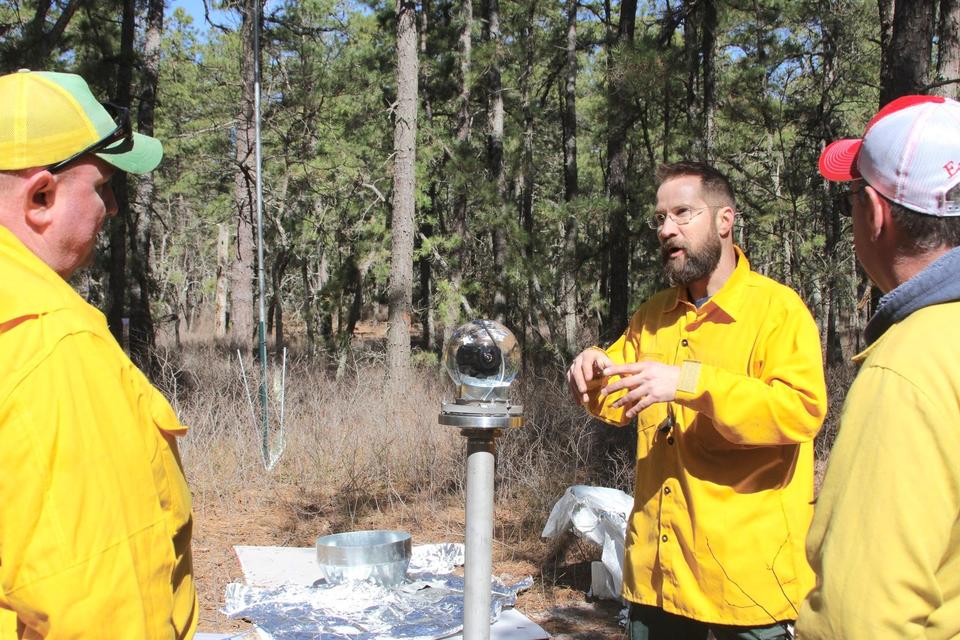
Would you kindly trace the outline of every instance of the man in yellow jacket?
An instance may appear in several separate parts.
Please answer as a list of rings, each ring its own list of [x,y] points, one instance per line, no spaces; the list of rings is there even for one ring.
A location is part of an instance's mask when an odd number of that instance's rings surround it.
[[[624,334],[608,349],[590,348],[576,357],[567,374],[572,396],[605,422],[622,426],[637,418],[638,438],[634,505],[627,528],[623,596],[631,603],[628,628],[630,640],[705,639],[711,631],[718,640],[790,638],[800,603],[814,582],[802,548],[813,510],[813,440],[825,416],[826,398],[819,333],[809,312],[796,292],[752,271],[744,253],[732,243],[736,206],[729,180],[710,165],[687,162],[660,167],[656,208],[647,222],[658,234],[665,274],[672,287],[659,292],[639,307]]]
[[[907,96],[891,102],[871,120],[862,139],[839,140],[828,146],[820,156],[820,174],[832,181],[848,182],[856,256],[868,275],[884,294],[865,331],[866,349],[855,358],[861,368],[848,393],[807,543],[807,552],[818,582],[801,608],[797,634],[805,640],[899,640],[907,638],[946,640],[960,636],[960,391],[960,102],[935,96]]]
[[[23,71],[0,77],[0,359],[0,601],[0,638],[190,638],[195,633],[198,611],[192,572],[190,545],[192,521],[190,496],[179,461],[175,438],[185,432],[168,403],[126,356],[108,330],[104,317],[70,287],[65,280],[91,260],[99,229],[118,210],[109,182],[115,169],[141,174],[153,169],[163,157],[160,141],[132,132],[127,111],[100,106],[79,75]]]

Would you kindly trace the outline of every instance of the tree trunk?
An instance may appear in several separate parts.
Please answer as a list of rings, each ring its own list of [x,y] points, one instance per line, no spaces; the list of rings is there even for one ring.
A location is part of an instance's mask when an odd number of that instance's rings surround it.
[[[262,10],[261,0],[244,0],[240,33],[242,52],[241,66],[242,92],[236,130],[236,144],[235,155],[237,171],[235,175],[236,243],[230,269],[230,337],[238,347],[246,351],[252,347],[254,336],[254,271],[256,262],[254,233],[255,191],[254,145],[255,141],[254,104],[255,83],[254,74],[255,56],[260,54],[253,50],[253,30],[255,13]]]
[[[109,266],[106,296],[106,315],[109,328],[114,337],[126,351],[128,350],[123,331],[123,320],[125,312],[125,301],[127,285],[126,270],[126,224],[125,213],[129,207],[126,195],[127,183],[125,172],[117,171],[112,181],[118,208],[118,214],[107,222],[107,234],[109,246]]]
[[[699,106],[697,96],[701,94],[700,85],[701,80],[699,55],[700,51],[700,40],[698,29],[697,9],[698,5],[697,0],[683,0],[683,47],[687,78],[685,102],[688,129],[694,134],[694,147],[698,146],[696,136],[700,129]],[[695,157],[700,155],[694,152]]]
[[[494,316],[500,323],[504,321],[507,309],[507,298],[503,288],[506,251],[505,225],[503,220],[507,201],[507,185],[504,167],[504,106],[500,65],[502,61],[502,39],[500,27],[499,0],[487,0],[487,19],[486,24],[487,38],[493,45],[493,57],[489,64],[488,79],[488,117],[489,125],[488,148],[488,162],[491,180],[496,186],[497,196],[496,207],[497,213],[493,221],[492,237],[495,279],[494,284]]]
[[[614,340],[627,326],[629,297],[628,278],[631,248],[627,210],[627,173],[628,155],[626,145],[629,127],[628,113],[631,107],[626,80],[617,65],[624,52],[632,48],[636,11],[636,0],[625,0],[621,5],[620,23],[617,34],[609,44],[607,78],[607,114],[608,128],[607,151],[608,160],[607,187],[610,211],[608,217],[608,270],[610,307],[602,332],[604,340]]]
[[[938,27],[937,81],[944,83],[934,89],[936,94],[955,99],[958,95],[958,85],[957,80],[960,76],[960,0],[940,0],[940,13]]]
[[[822,148],[836,138],[835,119],[833,112],[834,104],[830,91],[837,79],[837,69],[836,58],[838,53],[836,43],[843,28],[841,20],[835,16],[823,20],[821,77],[817,83],[822,89],[814,120],[818,125]],[[832,265],[828,272],[822,295],[826,298],[825,309],[825,361],[828,369],[845,366],[845,361],[842,336],[841,306],[847,302],[844,292],[844,277],[838,265]],[[824,232],[824,253],[828,256],[835,256],[838,248],[843,241],[841,222],[840,202],[827,180],[821,180],[819,212],[821,212]]]
[[[881,80],[880,103],[881,107],[893,100],[904,95],[927,92],[935,22],[936,4],[928,0],[895,0],[891,35],[889,45],[883,56],[884,65],[881,69]]]
[[[364,271],[355,263],[355,258],[351,258],[348,268],[349,269],[350,287],[352,298],[346,321],[338,327],[342,343],[349,344],[357,325],[361,318],[363,303],[363,283],[365,275]]]
[[[290,257],[289,249],[285,248],[278,251],[271,273],[272,294],[270,305],[272,327],[274,331],[275,343],[275,351],[280,352],[285,346],[283,323],[282,288],[283,279]]]
[[[418,85],[418,62],[415,0],[397,0],[397,104],[395,112],[392,232],[390,280],[388,296],[389,304],[389,323],[387,337],[387,379],[395,386],[408,380],[410,363],[410,327],[411,323],[415,218],[415,167]]]
[[[701,0],[703,14],[702,19],[700,47],[702,64],[703,90],[701,106],[703,143],[702,144],[704,160],[709,162],[712,158],[714,139],[715,87],[716,83],[715,62],[715,46],[718,17],[715,0]]]
[[[301,281],[304,293],[303,310],[308,353],[313,354],[316,352],[316,320],[314,310],[315,294],[309,274],[309,263],[305,258],[301,258],[299,262]]]
[[[330,267],[327,249],[320,247],[319,265],[316,282],[313,288],[319,311],[317,323],[320,336],[328,345],[333,343],[333,328],[334,312],[330,304],[322,302],[328,292],[327,289],[330,282]]]
[[[686,0],[684,4],[684,47],[687,69],[686,105],[688,122],[693,133],[692,155],[696,158],[708,162],[712,155],[714,132],[715,92],[716,79],[715,64],[715,48],[718,14],[715,0]]]
[[[879,24],[880,48],[880,56],[881,54],[880,66],[881,70],[885,69],[889,66],[888,59],[893,29],[894,5],[895,0],[877,0]]]
[[[523,357],[522,364],[522,375],[526,375],[528,356],[532,351],[530,345],[536,322],[536,307],[533,276],[535,235],[532,204],[535,181],[535,167],[533,159],[534,147],[534,123],[532,89],[534,69],[534,45],[532,38],[536,6],[536,2],[530,1],[526,18],[523,24],[521,34],[523,57],[523,70],[519,79],[520,107],[523,128],[521,142],[520,169],[517,178],[518,194],[518,217],[526,236],[526,240],[523,248],[527,277],[527,289],[524,307],[521,311],[524,327],[520,337]]]
[[[155,190],[155,179],[152,172],[139,177],[128,227],[131,255],[130,269],[135,285],[135,290],[131,291],[130,328],[130,351],[132,359],[146,371],[154,371],[155,329],[150,304],[152,285],[150,258]],[[139,132],[153,136],[158,87],[161,39],[163,31],[164,0],[150,0],[147,10],[143,57],[143,75],[137,121]]]
[[[228,308],[227,303],[228,281],[230,234],[227,224],[221,223],[217,225],[217,243],[216,247],[217,269],[215,291],[215,323],[214,334],[216,338],[224,338],[227,333],[227,318]]]
[[[107,319],[111,332],[125,350],[129,349],[124,330],[123,323],[127,307],[127,229],[131,217],[128,178],[125,172],[117,171],[112,179],[118,210],[115,218],[111,221],[109,233],[110,245],[110,262]],[[136,23],[135,0],[124,0],[122,16],[120,52],[115,103],[129,109],[131,105],[134,57],[133,46]]]
[[[434,349],[435,326],[435,317],[433,305],[433,256],[421,251],[419,261],[419,288],[418,307],[420,311],[418,320],[421,328],[421,349],[427,353]],[[429,210],[419,226],[419,236],[423,241],[431,238],[433,234],[432,220],[436,218],[438,210],[437,181],[431,176],[428,185]],[[431,5],[429,0],[422,0],[419,26],[419,52],[425,60],[428,55],[427,43],[428,19]],[[422,97],[425,121],[430,128],[433,124],[430,85],[421,77],[419,93]]]
[[[827,367],[830,368],[844,365],[846,361],[844,355],[839,322],[840,318],[841,288],[843,280],[840,276],[839,269],[831,269],[827,290],[827,321],[825,347],[825,356]],[[836,248],[841,240],[840,215],[836,209],[835,202],[829,198],[829,193],[825,193],[824,203],[828,205],[825,208],[826,219],[825,248],[826,255],[835,255]],[[829,191],[828,187],[824,186],[824,191]]]
[[[466,170],[466,163],[470,154],[471,123],[470,119],[472,28],[473,19],[472,0],[462,0],[461,5],[459,47],[460,84],[458,102],[458,125],[456,135],[456,168],[463,174]],[[450,227],[450,231],[458,240],[457,250],[451,260],[450,279],[449,277],[451,299],[447,301],[444,322],[444,345],[456,327],[460,314],[460,306],[456,301],[460,301],[463,274],[467,264],[468,253],[467,226],[468,191],[466,177],[464,174],[454,196]]]
[[[564,346],[569,356],[578,351],[577,286],[577,218],[572,204],[579,194],[577,152],[577,129],[576,84],[578,71],[577,60],[577,18],[578,0],[567,0],[566,6],[567,34],[563,110],[564,199],[567,204],[567,218],[564,225],[563,260],[561,283],[561,299],[564,333]]]

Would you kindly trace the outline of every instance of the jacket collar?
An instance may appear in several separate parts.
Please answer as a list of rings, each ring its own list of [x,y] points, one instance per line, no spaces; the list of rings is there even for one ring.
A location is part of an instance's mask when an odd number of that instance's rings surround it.
[[[734,245],[737,263],[734,271],[717,292],[699,309],[699,313],[705,314],[714,308],[718,309],[735,321],[742,312],[745,302],[745,290],[742,285],[746,283],[751,270],[749,261],[743,252],[738,246]],[[687,287],[676,286],[672,288],[672,297],[664,307],[664,312],[669,312],[674,310],[681,300],[692,305]]]
[[[960,247],[956,247],[929,265],[919,273],[882,297],[875,313],[866,326],[864,334],[867,344],[872,344],[892,325],[903,320],[915,311],[931,305],[960,300]]]

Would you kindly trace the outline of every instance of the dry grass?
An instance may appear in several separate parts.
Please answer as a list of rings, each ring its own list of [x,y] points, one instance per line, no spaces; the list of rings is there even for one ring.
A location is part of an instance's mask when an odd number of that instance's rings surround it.
[[[266,472],[261,461],[259,425],[251,411],[235,354],[209,345],[194,345],[166,358],[159,386],[171,397],[183,422],[191,428],[180,444],[184,465],[195,494],[204,498],[234,495],[238,491],[283,486],[300,488],[304,497],[334,499],[348,523],[366,508],[376,509],[412,498],[431,501],[460,495],[463,487],[464,442],[457,429],[437,425],[440,403],[452,395],[452,386],[436,368],[420,367],[404,390],[390,390],[385,386],[383,368],[374,353],[358,359],[338,381],[323,360],[293,356],[287,361],[285,414],[286,450],[275,470]],[[524,380],[514,392],[525,408],[526,426],[506,433],[498,442],[498,497],[533,501],[537,511],[548,507],[568,485],[604,479],[629,489],[632,464],[615,458],[605,460],[598,444],[604,431],[568,401],[560,372],[554,371]],[[256,404],[257,371],[248,360],[246,369]],[[278,407],[271,396],[271,417],[276,424]],[[280,368],[271,363],[271,378]]]

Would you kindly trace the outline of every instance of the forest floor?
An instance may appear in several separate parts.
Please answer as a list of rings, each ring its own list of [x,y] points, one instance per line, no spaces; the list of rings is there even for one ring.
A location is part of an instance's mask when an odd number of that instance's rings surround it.
[[[228,619],[221,611],[226,584],[244,580],[233,545],[312,546],[314,538],[339,524],[326,521],[322,508],[291,487],[289,492],[272,492],[270,496],[254,489],[231,496],[200,495],[195,498],[194,567],[201,608],[200,630],[208,632],[238,632],[252,627],[249,622]],[[600,550],[569,535],[560,540],[516,539],[524,517],[509,505],[497,505],[494,551],[494,574],[510,580],[533,575],[535,586],[519,595],[516,608],[558,639],[575,640],[625,637],[618,623],[619,602],[588,599],[591,560],[598,559]],[[414,544],[463,541],[463,505],[397,503],[379,508],[357,518],[351,529],[401,529],[413,532]]]

